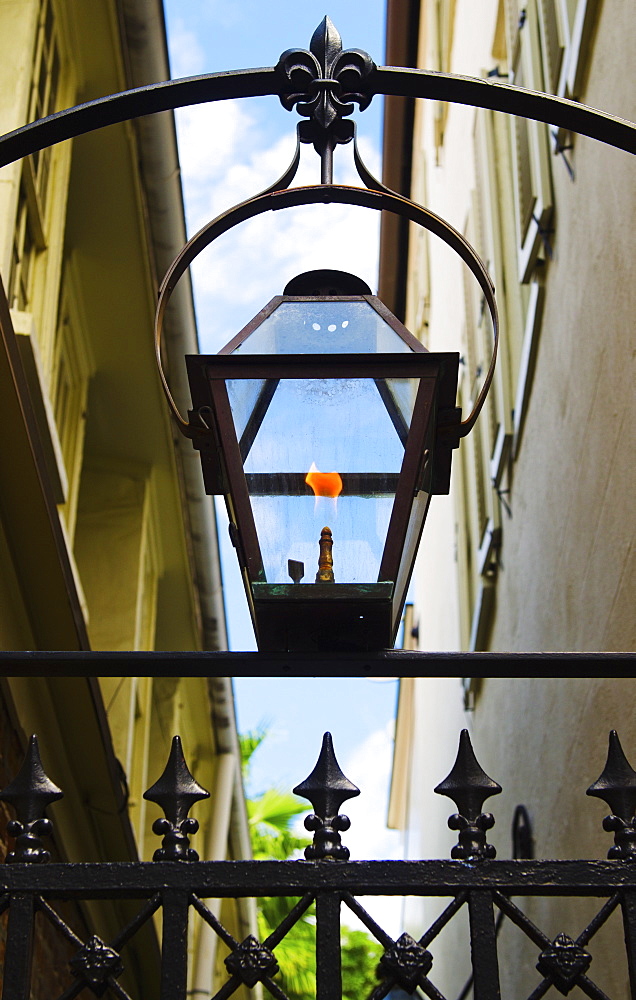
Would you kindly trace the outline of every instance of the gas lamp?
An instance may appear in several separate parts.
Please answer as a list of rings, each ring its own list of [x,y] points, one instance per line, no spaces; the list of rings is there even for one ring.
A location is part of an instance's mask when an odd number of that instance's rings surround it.
[[[431,494],[449,491],[450,431],[460,423],[460,412],[455,406],[459,355],[455,353],[429,353],[358,277],[343,272],[322,270],[296,276],[218,355],[186,358],[195,419],[214,432],[198,441],[207,493],[225,495],[232,538],[237,551],[260,650],[367,650],[389,647],[395,638]]]

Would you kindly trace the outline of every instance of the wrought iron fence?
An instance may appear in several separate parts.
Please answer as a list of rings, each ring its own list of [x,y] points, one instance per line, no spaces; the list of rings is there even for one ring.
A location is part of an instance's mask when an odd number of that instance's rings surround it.
[[[615,836],[607,861],[552,861],[531,859],[527,814],[518,807],[513,824],[516,860],[498,862],[486,836],[494,823],[493,815],[483,812],[484,801],[502,790],[479,766],[466,731],[462,732],[455,766],[434,791],[451,798],[458,809],[447,822],[459,835],[450,860],[394,861],[351,861],[340,836],[351,824],[340,811],[344,801],[360,793],[341,771],[327,733],[314,771],[293,790],[310,801],[314,810],[304,821],[314,838],[301,861],[201,861],[189,842],[199,824],[188,814],[193,804],[209,795],[193,778],[184,759],[179,736],[174,738],[165,772],[144,796],[161,807],[165,817],[156,820],[152,830],[163,839],[151,862],[53,863],[42,839],[53,831],[44,809],[63,795],[43,771],[36,736],[32,737],[22,768],[0,797],[15,808],[17,817],[6,828],[15,842],[0,876],[0,912],[8,912],[2,1000],[29,1000],[35,916],[38,912],[72,951],[66,972],[67,984],[50,999],[69,1000],[85,991],[131,1000],[119,979],[124,970],[126,945],[161,910],[160,1000],[185,1000],[188,976],[188,922],[192,915],[204,921],[227,947],[226,980],[214,994],[214,1000],[225,1000],[243,985],[252,989],[260,983],[277,1000],[288,1000],[276,978],[279,968],[275,948],[315,902],[316,996],[319,1000],[337,1000],[342,996],[340,925],[342,906],[353,912],[384,949],[370,1000],[383,1000],[395,989],[437,1000],[446,1000],[435,983],[434,952],[439,933],[463,909],[467,910],[472,974],[460,997],[473,993],[475,1000],[497,1000],[500,996],[498,931],[506,920],[517,926],[534,946],[538,981],[528,1000],[539,1000],[552,986],[565,996],[576,987],[593,1000],[607,1000],[607,994],[590,978],[593,938],[615,910],[622,910],[631,996],[636,997],[636,773],[627,762],[615,731],[611,733],[606,767],[587,792],[604,800],[612,811],[602,825]],[[262,942],[252,935],[237,941],[205,902],[206,898],[299,897],[279,926]],[[358,897],[375,895],[449,897],[443,912],[417,941],[405,932],[395,941],[364,908]],[[543,932],[511,897],[588,896],[603,902],[575,940],[563,932],[552,937]],[[83,941],[60,914],[60,901],[139,900],[137,914],[108,943],[90,932]]]

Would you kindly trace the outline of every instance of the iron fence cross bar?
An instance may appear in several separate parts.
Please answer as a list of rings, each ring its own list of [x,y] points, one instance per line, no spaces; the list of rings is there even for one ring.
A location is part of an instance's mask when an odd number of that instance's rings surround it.
[[[599,897],[622,906],[630,977],[634,984],[636,967],[636,866],[618,861],[486,861],[473,866],[461,861],[345,861],[321,861],[168,862],[19,865],[5,867],[0,878],[1,892],[10,894],[9,920],[2,1000],[28,1000],[34,917],[42,902],[133,899],[151,901],[160,893],[163,918],[160,1000],[185,1000],[187,984],[189,911],[193,908],[202,910],[202,899],[273,895],[296,897],[310,893],[316,902],[316,1000],[340,1000],[340,909],[346,898],[379,895],[448,897],[468,905],[475,1000],[496,1000],[499,996],[498,950],[495,914],[510,897],[551,896]],[[549,948],[551,940],[543,934],[540,943]],[[118,960],[118,953],[104,945],[104,950]],[[431,985],[429,996],[439,996]]]
[[[597,860],[496,860],[470,864],[452,860],[354,860],[333,864],[320,861],[289,860],[285,861],[197,861],[194,865],[171,862],[129,862],[51,863],[42,866],[12,865],[0,867],[0,893],[21,894],[33,893],[48,899],[150,899],[157,891],[193,893],[200,897],[299,896],[306,892],[335,891],[354,895],[453,896],[463,891],[491,890],[514,896],[601,896],[619,892],[636,892],[636,865]]]

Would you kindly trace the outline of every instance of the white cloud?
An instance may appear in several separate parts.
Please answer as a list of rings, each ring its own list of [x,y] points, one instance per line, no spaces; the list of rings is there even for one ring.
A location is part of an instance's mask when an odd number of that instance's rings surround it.
[[[294,275],[313,268],[330,267],[353,271],[374,286],[376,279],[377,219],[364,217],[361,210],[344,206],[314,206],[274,214],[268,213],[242,225],[239,231],[221,237],[214,246],[200,256],[193,269],[200,321],[202,348],[205,352],[217,352],[273,295],[281,293],[286,282]]]
[[[401,836],[397,831],[389,830],[386,823],[393,754],[393,719],[386,727],[372,732],[348,758],[343,766],[343,771],[361,790],[360,796],[346,802],[346,808],[353,825],[346,835],[352,858],[369,860],[401,857]]]
[[[220,101],[214,103],[183,108],[176,113],[177,132],[188,223],[190,232],[197,231],[204,223],[246,196],[236,186],[235,178],[249,166],[255,154],[250,152],[250,138],[256,132],[256,121],[244,101]]]
[[[198,75],[205,72],[206,56],[203,48],[195,32],[186,28],[185,23],[181,18],[177,18],[171,25],[170,38],[170,66],[172,78],[178,78]]]
[[[263,214],[222,236],[193,263],[193,274],[202,347],[204,353],[216,353],[273,295],[281,293],[286,282],[296,274],[316,267],[331,267],[354,272],[376,288],[379,221],[378,213],[346,205],[319,205]],[[270,185],[283,173],[292,158],[295,140],[292,130],[283,137],[267,137],[259,123],[258,109],[236,100],[183,109],[176,115],[189,233],[194,233],[216,216]],[[304,146],[294,187],[318,182],[319,160],[312,148]],[[336,177],[339,183],[359,184],[352,159],[351,146],[336,149]],[[378,155],[366,140],[360,144],[371,169],[377,171]]]

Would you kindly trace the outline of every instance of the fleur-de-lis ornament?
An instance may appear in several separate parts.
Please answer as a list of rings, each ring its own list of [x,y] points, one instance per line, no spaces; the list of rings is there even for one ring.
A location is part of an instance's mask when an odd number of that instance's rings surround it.
[[[615,833],[615,842],[608,852],[608,858],[613,859],[621,858],[633,861],[636,857],[636,773],[628,761],[623,751],[617,732],[613,729],[609,735],[608,755],[604,770],[599,777],[587,790],[587,794],[605,800],[612,813],[604,819],[603,826],[606,831]]]
[[[486,799],[502,792],[501,786],[487,775],[476,759],[468,731],[461,730],[457,759],[449,775],[434,789],[436,793],[447,796],[455,802],[459,811],[448,819],[449,829],[459,831],[459,843],[452,848],[451,855],[453,859],[473,861],[494,858],[496,854],[494,846],[487,843],[486,832],[493,827],[495,821],[491,813],[482,813],[483,804]]]
[[[165,818],[158,818],[153,824],[153,832],[159,836],[163,836],[162,847],[154,851],[153,860],[198,861],[198,853],[189,846],[189,836],[198,832],[199,824],[195,818],[188,816],[190,808],[198,801],[209,797],[209,792],[200,786],[193,777],[184,758],[180,737],[174,735],[166,768],[160,778],[144,794],[144,798],[159,805],[165,814]]]
[[[361,111],[368,107],[373,95],[368,81],[376,67],[369,54],[357,49],[343,50],[341,37],[329,17],[325,17],[312,36],[309,50],[286,50],[280,58],[275,70],[284,77],[289,90],[280,96],[281,103],[289,112],[296,106],[298,113],[309,120],[298,125],[300,142],[312,143],[323,161],[323,182],[331,182],[331,161],[334,145],[351,141],[354,134],[354,123],[344,119],[354,112],[354,103],[358,104]]]

